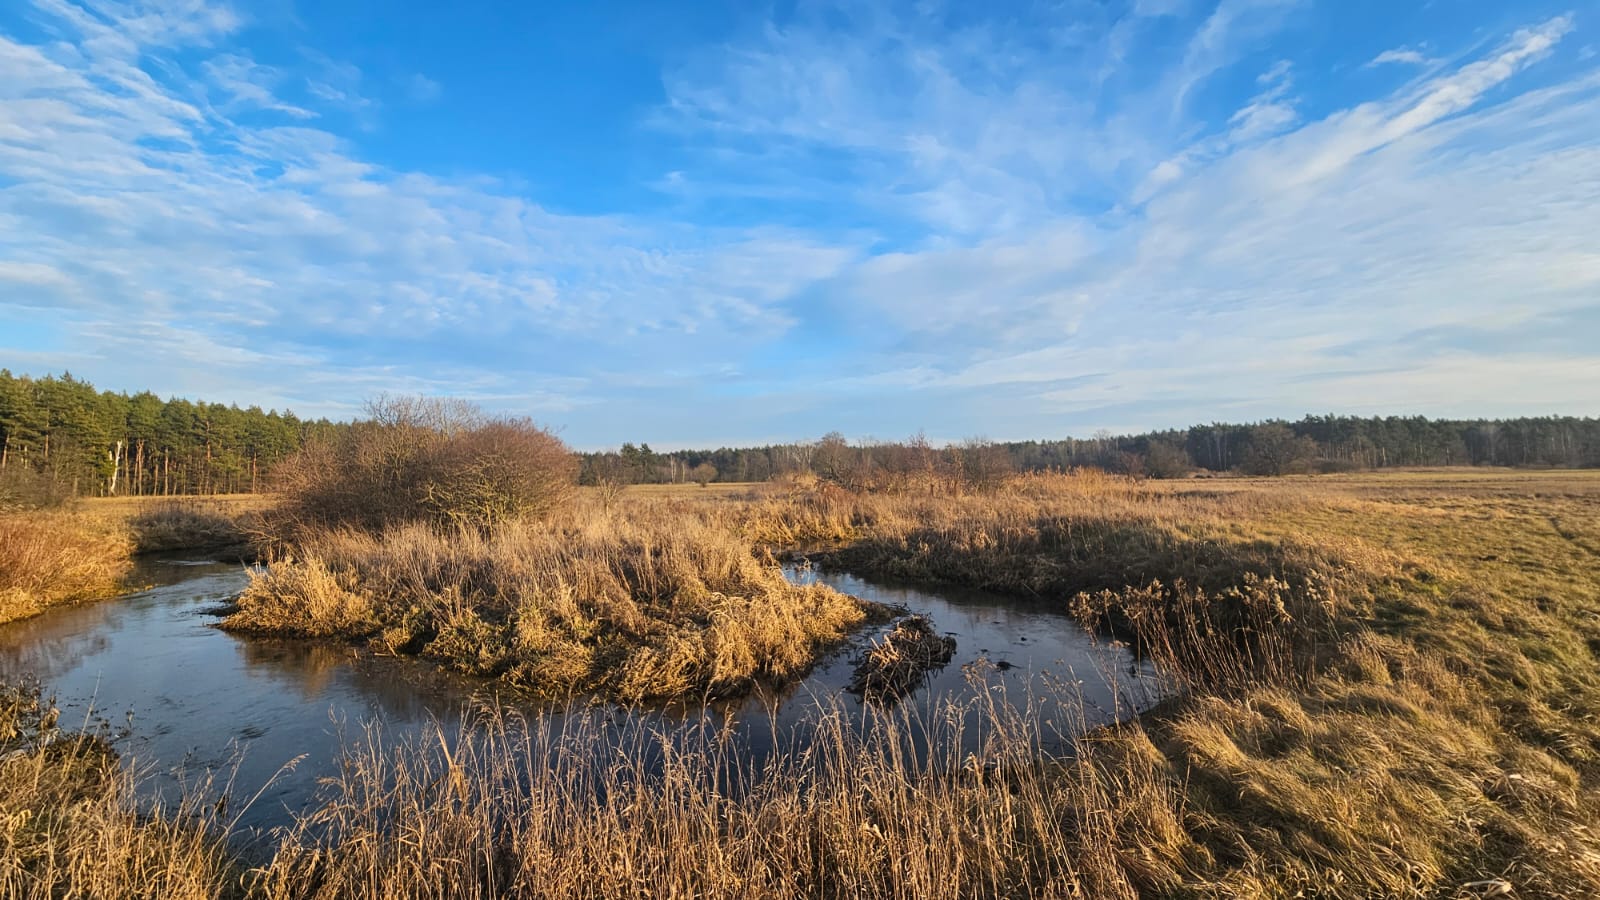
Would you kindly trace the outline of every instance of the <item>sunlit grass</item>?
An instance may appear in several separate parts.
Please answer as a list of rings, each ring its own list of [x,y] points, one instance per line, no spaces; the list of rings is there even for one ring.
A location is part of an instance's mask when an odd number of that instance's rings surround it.
[[[302,538],[248,587],[224,627],[256,633],[366,641],[380,652],[420,654],[471,674],[493,676],[555,697],[593,692],[628,701],[741,694],[760,682],[779,683],[800,674],[828,647],[865,620],[872,609],[823,585],[799,586],[787,582],[776,562],[706,511],[639,499],[613,510],[585,502],[548,521],[506,524],[489,531],[411,525],[374,535],[355,531],[324,532]]]
[[[0,515],[0,623],[35,615],[54,605],[104,597],[115,592],[128,568],[133,543],[123,528],[94,518],[65,512],[39,511]]]
[[[501,713],[460,735],[448,728],[418,745],[385,751],[358,741],[319,805],[270,847],[270,859],[238,879],[223,864],[179,862],[216,890],[271,897],[680,896],[755,897],[1474,897],[1588,897],[1600,894],[1600,476],[1600,472],[1450,472],[1144,484],[1092,475],[1023,478],[994,493],[959,498],[926,492],[858,496],[819,485],[779,485],[758,498],[696,501],[693,489],[593,503],[545,532],[453,539],[433,533],[329,541],[324,561],[400,588],[400,573],[447,575],[464,596],[519,596],[565,639],[583,643],[585,632],[560,610],[612,597],[611,622],[629,621],[623,596],[648,618],[717,594],[760,599],[729,588],[766,584],[764,547],[793,548],[865,571],[985,586],[1095,615],[1130,633],[1165,665],[1178,694],[1138,720],[1085,733],[1066,757],[1053,750],[1038,721],[994,705],[980,725],[991,738],[969,759],[950,735],[961,715],[918,720],[898,706],[867,732],[824,710],[818,740],[753,767],[720,732],[669,739],[579,716],[563,733]],[[154,859],[204,860],[205,832],[133,819],[104,833]],[[91,883],[104,895],[149,893],[119,866],[88,871],[55,866],[50,881],[15,875],[18,896],[46,896]],[[67,802],[4,780],[8,811]],[[0,851],[8,872],[34,872],[20,843]],[[936,753],[906,754],[906,735],[925,730]],[[570,594],[502,591],[501,584],[566,585]],[[82,781],[85,796],[107,796],[104,782]],[[8,761],[40,769],[36,749]]]

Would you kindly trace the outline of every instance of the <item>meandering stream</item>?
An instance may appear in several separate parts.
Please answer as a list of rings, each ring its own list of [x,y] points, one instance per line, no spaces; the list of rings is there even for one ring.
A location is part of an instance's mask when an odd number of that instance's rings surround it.
[[[383,742],[397,742],[419,735],[434,721],[453,723],[475,703],[490,701],[521,707],[531,715],[562,716],[565,709],[529,701],[486,681],[456,676],[418,660],[381,657],[342,646],[241,637],[216,629],[219,607],[238,594],[250,577],[241,565],[192,560],[143,562],[137,581],[156,586],[115,600],[59,609],[0,628],[0,677],[10,680],[36,675],[62,712],[61,726],[102,728],[126,762],[137,767],[161,791],[204,776],[231,779],[234,797],[260,795],[240,814],[240,827],[264,828],[285,823],[311,800],[319,779],[336,770],[342,744],[363,737],[368,724],[379,723]],[[957,641],[954,659],[902,702],[924,711],[945,700],[978,696],[1031,709],[1046,732],[1066,740],[1083,728],[1135,713],[1155,697],[1154,679],[1125,649],[1088,635],[1056,610],[975,591],[886,585],[849,575],[793,567],[788,574],[797,581],[821,580],[844,592],[925,615]],[[844,692],[859,653],[887,627],[867,629],[822,659],[805,678],[780,691],[761,691],[736,703],[612,713],[668,728],[709,717],[730,730],[753,759],[770,751],[775,736],[792,735],[827,702],[860,716],[861,700]]]

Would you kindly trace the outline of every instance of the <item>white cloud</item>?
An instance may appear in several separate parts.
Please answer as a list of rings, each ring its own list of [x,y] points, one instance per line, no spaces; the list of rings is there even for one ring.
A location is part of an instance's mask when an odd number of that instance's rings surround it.
[[[971,246],[882,254],[862,263],[833,284],[843,297],[889,320],[899,340],[925,347],[974,340],[1003,340],[1006,334],[1063,337],[1069,334],[1085,299],[1069,287],[1098,251],[1092,234],[1074,226],[1033,233],[1026,240],[995,239]]]
[[[756,41],[668,75],[669,111],[657,123],[706,147],[706,176],[687,170],[678,185],[750,196],[784,191],[793,172],[811,170],[818,155],[849,157],[826,187],[844,202],[861,205],[876,215],[903,218],[941,232],[970,237],[1039,224],[1060,206],[1063,192],[1098,174],[1110,178],[1121,161],[1103,129],[1089,129],[1096,103],[1079,88],[1097,68],[1064,54],[1040,56],[1036,49],[1017,46],[1017,38],[982,24],[949,34],[940,15],[868,15],[855,7],[837,13],[851,18],[852,36],[843,40],[818,21],[805,20],[764,31]]]
[[[1518,32],[1498,48],[1397,94],[1295,127],[1289,66],[1276,64],[1260,77],[1261,93],[1232,117],[1230,131],[1181,150],[1155,168],[1142,189],[1150,203],[1139,218],[1072,216],[1070,251],[1018,234],[889,254],[870,260],[839,282],[848,295],[892,324],[879,361],[828,383],[835,391],[977,391],[998,399],[988,410],[1000,422],[1013,414],[1018,436],[1027,434],[1028,408],[1085,416],[1118,409],[1119,420],[1157,426],[1212,416],[1298,415],[1308,409],[1465,414],[1594,409],[1592,395],[1600,359],[1573,343],[1571,320],[1600,324],[1600,249],[1590,220],[1600,198],[1600,78],[1591,76],[1485,103],[1487,95],[1542,58],[1571,27],[1564,18]],[[1277,103],[1290,109],[1267,128],[1255,117]]]
[[[1211,76],[1237,61],[1242,45],[1262,39],[1277,29],[1285,12],[1300,4],[1301,0],[1221,0],[1188,43],[1182,65],[1177,71],[1177,87],[1173,94],[1173,109],[1181,110],[1194,91]]]
[[[0,260],[0,284],[7,284],[14,290],[25,288],[48,289],[45,294],[59,296],[73,291],[75,287],[73,280],[63,272],[51,266],[37,263],[19,262],[11,262]]]
[[[283,80],[282,72],[237,54],[221,54],[203,63],[202,68],[211,83],[231,98],[227,110],[246,108],[282,113],[295,119],[311,119],[316,117],[316,113],[279,99],[275,92]]]
[[[829,226],[736,227],[662,218],[556,214],[494,179],[398,171],[374,164],[332,131],[333,107],[375,117],[361,71],[314,59],[312,76],[264,66],[227,40],[239,17],[194,3],[83,8],[44,0],[59,35],[46,45],[0,40],[0,305],[52,311],[73,334],[70,355],[4,348],[8,359],[91,374],[95,359],[125,385],[249,400],[275,380],[266,403],[333,413],[374,390],[447,390],[612,422],[672,422],[703,432],[705,418],[752,414],[756,402],[722,397],[715,386],[735,381],[773,410],[840,409],[839,395],[884,397],[882,433],[938,430],[1022,437],[1096,417],[1142,426],[1325,409],[1480,413],[1594,409],[1595,355],[1573,343],[1584,323],[1600,323],[1600,250],[1591,220],[1600,200],[1600,77],[1520,80],[1577,26],[1561,17],[1519,32],[1475,58],[1425,72],[1390,96],[1320,105],[1300,95],[1333,76],[1279,54],[1246,53],[1286,20],[1291,3],[1140,4],[1144,20],[1079,33],[1068,20],[1024,33],[987,21],[950,34],[937,16],[851,8],[848,36],[808,13],[665,76],[669,107],[652,123],[691,150],[658,184],[684,205],[731,198],[802,223],[816,209]],[[1260,65],[1256,87],[1206,119],[1193,112],[1228,68]],[[1176,63],[1154,67],[1146,38],[1195,22]],[[438,95],[421,75],[402,83],[415,103]],[[751,433],[797,436],[791,425],[751,419]],[[901,421],[919,409],[968,421]]]
[[[777,305],[800,287],[834,274],[855,252],[782,229],[743,231],[554,214],[488,180],[467,181],[390,171],[363,161],[338,136],[312,127],[245,123],[237,112],[273,111],[306,123],[312,114],[275,94],[292,80],[235,49],[204,56],[198,71],[227,99],[214,107],[181,76],[158,80],[149,73],[172,66],[166,47],[203,47],[237,20],[191,2],[135,12],[106,3],[94,14],[50,0],[65,41],[40,48],[1,38],[0,86],[0,280],[9,286],[0,304],[74,306],[117,327],[81,329],[74,341],[106,358],[163,357],[203,384],[230,371],[283,374],[308,368],[363,369],[361,362],[340,358],[355,346],[367,357],[386,343],[428,345],[433,355],[516,366],[526,380],[556,367],[588,368],[604,364],[577,348],[604,344],[648,367],[652,358],[693,348],[727,352],[779,334],[791,319]],[[323,60],[310,91],[322,100],[361,109],[360,72]],[[370,370],[404,382],[403,374],[381,365]],[[135,309],[142,326],[122,327]],[[275,343],[282,351],[243,350]]]
[[[1387,64],[1399,64],[1423,66],[1433,64],[1435,61],[1427,57],[1419,50],[1406,47],[1385,50],[1368,63],[1368,66],[1377,66]]]
[[[303,54],[313,66],[315,73],[305,81],[306,91],[313,97],[332,107],[353,113],[367,112],[377,103],[363,94],[364,75],[358,67],[350,63],[338,61],[316,52],[303,50]]]
[[[1285,132],[1299,122],[1296,98],[1290,95],[1293,88],[1292,65],[1288,60],[1279,60],[1257,76],[1258,93],[1228,118],[1226,131],[1206,137],[1191,144],[1154,166],[1131,194],[1130,198],[1134,204],[1143,204],[1197,167],[1242,147]]]
[[[1246,106],[1237,111],[1229,120],[1230,130],[1227,141],[1231,145],[1241,145],[1284,131],[1297,122],[1299,117],[1293,99],[1288,96],[1293,86],[1290,62],[1281,60],[1257,78],[1257,82],[1261,89]]]
[[[1425,83],[1410,95],[1391,102],[1365,104],[1329,120],[1316,130],[1321,146],[1316,148],[1298,175],[1306,180],[1327,176],[1361,155],[1475,105],[1485,93],[1547,54],[1573,26],[1570,17],[1558,17],[1533,28],[1522,29],[1492,55]]]

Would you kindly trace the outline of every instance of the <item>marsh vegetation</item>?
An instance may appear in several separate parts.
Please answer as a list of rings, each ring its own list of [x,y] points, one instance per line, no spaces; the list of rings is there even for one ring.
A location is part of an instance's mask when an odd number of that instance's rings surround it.
[[[1050,607],[1138,650],[1166,681],[1168,699],[1134,719],[1074,731],[1006,703],[949,715],[869,701],[858,718],[822,709],[807,740],[752,761],[723,730],[611,729],[603,716],[550,720],[502,707],[393,745],[357,738],[323,795],[246,862],[227,843],[228,822],[201,788],[175,809],[142,806],[121,768],[93,750],[95,738],[59,734],[44,702],[11,702],[0,773],[9,839],[0,866],[12,895],[311,896],[753,896],[876,897],[1145,896],[1593,896],[1600,888],[1600,667],[1600,479],[1593,474],[1448,471],[1158,484],[1086,471],[857,489],[807,476],[743,492],[580,492],[544,509],[467,520],[429,512],[349,522],[263,514],[257,530],[273,559],[240,600],[232,625],[376,653],[409,655],[515,686],[629,700],[734,694],[797,675],[871,613],[845,594],[784,579],[779,557],[801,553],[815,565],[918,582],[977,586]]]
[[[136,555],[179,550],[201,551],[239,559],[255,555],[250,536],[261,501],[256,498],[187,498],[155,501],[94,500],[46,510],[0,512],[0,623],[30,617],[54,606],[102,599],[135,586],[128,580]]]

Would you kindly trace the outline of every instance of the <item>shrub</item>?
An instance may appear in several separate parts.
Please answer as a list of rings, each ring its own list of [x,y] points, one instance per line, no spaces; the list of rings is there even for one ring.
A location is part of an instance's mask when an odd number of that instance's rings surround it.
[[[71,491],[48,472],[41,472],[27,465],[11,465],[0,470],[0,511],[54,508],[61,506],[71,498]]]
[[[545,516],[572,492],[577,474],[576,459],[558,437],[525,418],[493,417],[459,401],[418,398],[380,398],[370,406],[371,417],[329,440],[312,442],[275,470],[275,483],[284,501],[268,520],[268,532],[281,540],[317,527],[352,527],[372,531],[416,521],[482,527],[519,518]]]
[[[576,479],[576,459],[559,439],[525,419],[494,419],[440,441],[427,461],[421,485],[424,507],[431,518],[469,525],[491,525],[528,516],[543,517],[569,496]]]

